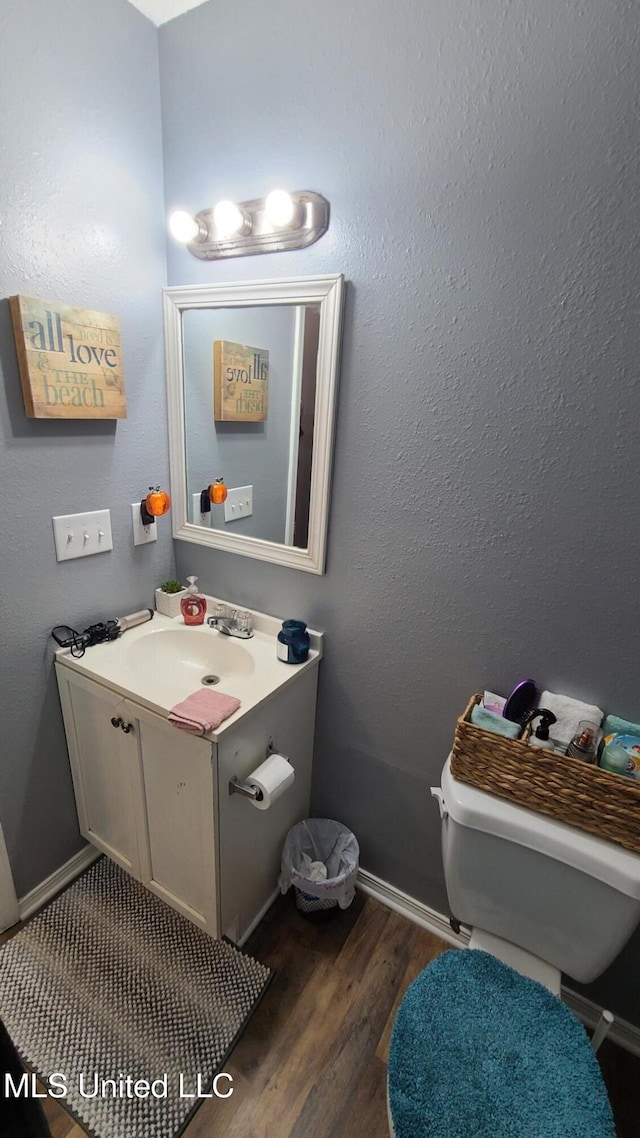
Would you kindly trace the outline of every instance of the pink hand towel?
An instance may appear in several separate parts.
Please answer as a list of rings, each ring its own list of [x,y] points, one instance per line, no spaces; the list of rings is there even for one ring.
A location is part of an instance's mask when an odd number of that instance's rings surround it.
[[[240,707],[240,700],[224,693],[203,689],[193,693],[173,707],[169,714],[169,721],[178,728],[193,734],[204,735],[214,730]]]

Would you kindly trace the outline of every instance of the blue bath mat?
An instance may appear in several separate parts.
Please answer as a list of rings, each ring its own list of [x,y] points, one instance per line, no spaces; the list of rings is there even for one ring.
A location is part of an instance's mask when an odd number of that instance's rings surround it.
[[[397,1138],[615,1138],[614,1122],[597,1061],[582,1025],[563,1003],[540,984],[526,978],[487,953],[477,950],[446,951],[420,974],[405,994],[394,1023],[388,1064],[389,1106]]]

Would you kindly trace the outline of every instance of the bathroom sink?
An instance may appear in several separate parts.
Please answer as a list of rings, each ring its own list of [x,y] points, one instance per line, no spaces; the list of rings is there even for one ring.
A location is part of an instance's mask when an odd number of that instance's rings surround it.
[[[156,629],[150,627],[148,633],[126,645],[126,664],[143,673],[146,680],[159,683],[166,682],[167,675],[178,674],[187,679],[194,689],[207,677],[216,676],[223,681],[230,679],[250,676],[255,668],[254,659],[248,650],[237,641],[207,627],[183,627]]]
[[[248,712],[316,663],[322,654],[322,635],[314,632],[308,662],[293,667],[279,660],[276,649],[281,620],[253,611],[254,636],[245,640],[230,637],[208,626],[185,626],[182,617],[169,618],[155,612],[152,620],[130,629],[115,641],[102,643],[89,647],[82,657],[72,657],[68,649],[60,649],[56,655],[59,662],[148,709],[166,717],[174,705],[196,691],[209,690],[235,696],[241,701],[240,711],[221,725],[215,737],[237,721],[237,717]],[[218,598],[210,598],[211,605],[221,603]]]

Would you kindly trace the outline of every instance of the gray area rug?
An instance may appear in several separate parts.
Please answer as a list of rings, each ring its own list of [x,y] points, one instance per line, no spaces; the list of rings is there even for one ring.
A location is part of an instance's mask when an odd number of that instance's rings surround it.
[[[202,1100],[190,1096],[208,1089],[270,981],[272,971],[224,941],[216,941],[175,912],[104,856],[0,950],[0,1015],[27,1066],[44,1078],[60,1073],[53,1085],[67,1090],[58,1100],[97,1138],[176,1138]],[[136,1080],[155,1081],[155,1092],[141,1098],[134,1087]],[[221,1077],[217,1088],[225,1095],[232,1085]]]

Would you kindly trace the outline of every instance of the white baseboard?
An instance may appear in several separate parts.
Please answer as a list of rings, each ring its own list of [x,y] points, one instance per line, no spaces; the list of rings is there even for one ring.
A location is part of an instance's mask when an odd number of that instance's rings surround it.
[[[357,878],[357,885],[361,890],[413,922],[430,931],[449,943],[457,947],[466,947],[470,935],[463,929],[458,935],[453,931],[448,918],[367,871],[360,869]]]
[[[242,936],[237,942],[238,947],[242,947],[246,942],[260,922],[274,903],[277,898],[280,894],[280,888],[276,887],[266,902],[247,928]]]
[[[459,935],[454,933],[446,917],[374,875],[362,869],[358,872],[357,885],[361,890],[408,919],[457,947],[466,947],[470,934],[463,928]],[[563,985],[562,990],[562,999],[586,1027],[593,1029],[600,1019],[603,1008],[582,995]],[[607,1036],[607,1040],[640,1057],[640,1028],[616,1016]]]
[[[18,901],[20,919],[25,920],[60,892],[100,856],[100,852],[91,845],[87,845],[67,862]]]
[[[563,985],[562,990],[562,999],[586,1027],[594,1029],[600,1018],[603,1009],[599,1005],[580,994]],[[606,1036],[607,1040],[614,1043],[640,1058],[640,1028],[621,1018],[616,1015],[613,1023]]]

